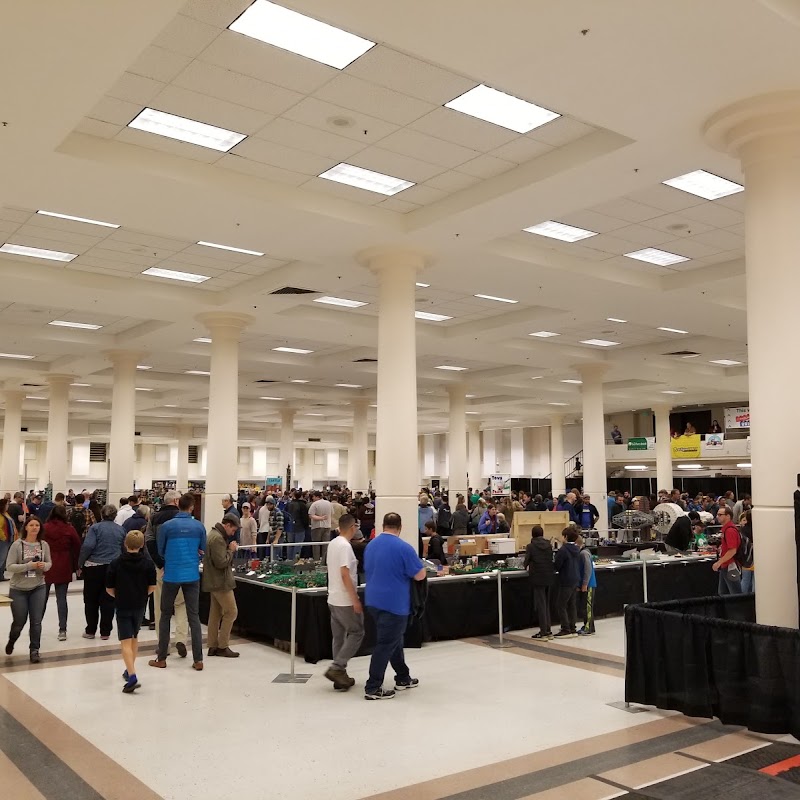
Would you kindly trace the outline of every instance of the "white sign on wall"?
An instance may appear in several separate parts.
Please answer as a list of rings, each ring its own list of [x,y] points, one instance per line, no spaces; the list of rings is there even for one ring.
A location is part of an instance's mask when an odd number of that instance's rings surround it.
[[[724,409],[725,429],[742,428],[750,428],[750,411],[749,407],[733,407]]]

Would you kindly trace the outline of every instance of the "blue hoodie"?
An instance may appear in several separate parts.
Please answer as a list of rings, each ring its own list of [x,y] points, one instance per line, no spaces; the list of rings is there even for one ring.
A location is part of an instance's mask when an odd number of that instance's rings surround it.
[[[180,512],[172,518],[158,527],[157,536],[158,551],[165,563],[163,581],[171,583],[190,583],[199,581],[200,577],[199,565],[202,555],[199,551],[206,551],[206,532],[202,523],[186,512]]]
[[[420,534],[425,534],[426,532],[425,523],[430,520],[435,522],[436,514],[434,508],[429,505],[425,506],[420,505],[418,511],[418,529]]]

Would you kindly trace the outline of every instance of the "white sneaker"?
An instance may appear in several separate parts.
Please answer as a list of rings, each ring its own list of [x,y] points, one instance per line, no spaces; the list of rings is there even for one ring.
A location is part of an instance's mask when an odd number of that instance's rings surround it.
[[[58,636],[58,641],[66,641],[67,637],[67,632],[65,631],[59,631]]]

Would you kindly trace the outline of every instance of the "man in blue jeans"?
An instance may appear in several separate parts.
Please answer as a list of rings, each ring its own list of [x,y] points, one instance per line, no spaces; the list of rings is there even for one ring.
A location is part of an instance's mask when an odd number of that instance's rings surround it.
[[[157,651],[156,658],[148,662],[151,667],[165,669],[170,639],[170,620],[175,611],[175,600],[179,590],[183,592],[191,637],[194,670],[199,671],[203,670],[203,655],[202,630],[199,618],[200,562],[206,550],[206,533],[204,525],[193,517],[194,495],[184,493],[178,501],[179,513],[158,527],[157,536],[158,553],[164,560],[164,570],[162,587]]]
[[[418,687],[418,679],[411,678],[409,669],[405,662],[403,651],[404,637],[411,608],[411,582],[425,580],[426,571],[414,548],[400,538],[402,523],[401,517],[395,513],[388,513],[383,519],[383,532],[366,547],[364,560],[366,579],[365,604],[376,625],[376,642],[371,659],[368,679],[365,689],[365,700],[391,699],[395,696],[395,692]],[[395,670],[395,690],[384,690],[382,686],[388,662]]]

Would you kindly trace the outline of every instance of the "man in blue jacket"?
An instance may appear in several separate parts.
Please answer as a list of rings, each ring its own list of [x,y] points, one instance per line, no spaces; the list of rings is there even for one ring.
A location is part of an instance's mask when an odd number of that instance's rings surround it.
[[[182,590],[184,597],[191,637],[193,658],[192,668],[200,672],[203,668],[202,630],[199,618],[200,562],[206,550],[206,533],[204,525],[192,516],[194,497],[190,494],[181,495],[178,505],[179,511],[173,518],[159,526],[157,533],[158,554],[164,559],[164,570],[160,612],[157,657],[148,664],[153,667],[165,669],[170,637],[170,620],[174,612],[176,594]]]

